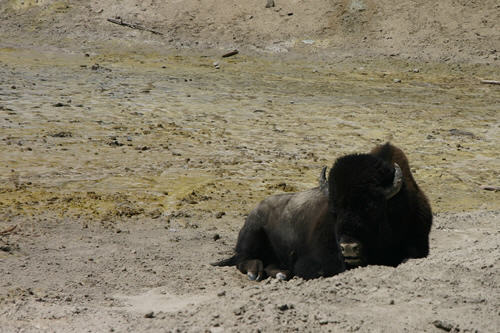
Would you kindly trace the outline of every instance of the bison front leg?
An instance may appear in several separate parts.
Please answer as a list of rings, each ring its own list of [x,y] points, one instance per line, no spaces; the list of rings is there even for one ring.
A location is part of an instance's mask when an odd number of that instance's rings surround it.
[[[238,270],[244,274],[248,274],[247,275],[250,280],[255,280],[259,281],[263,279],[264,277],[264,266],[262,261],[258,259],[252,259],[248,260],[245,260],[241,262],[237,265]]]

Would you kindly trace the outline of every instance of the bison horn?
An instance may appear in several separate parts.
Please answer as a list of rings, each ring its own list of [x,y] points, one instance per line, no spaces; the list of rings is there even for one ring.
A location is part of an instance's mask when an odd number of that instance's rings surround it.
[[[322,169],[322,170],[319,177],[319,186],[322,187],[326,186],[327,184],[326,174],[327,168],[325,165]]]
[[[391,198],[397,194],[401,188],[403,180],[402,175],[402,171],[400,167],[397,163],[394,163],[394,177],[392,185],[389,187],[384,189],[384,193],[386,197],[386,199],[390,199]]]

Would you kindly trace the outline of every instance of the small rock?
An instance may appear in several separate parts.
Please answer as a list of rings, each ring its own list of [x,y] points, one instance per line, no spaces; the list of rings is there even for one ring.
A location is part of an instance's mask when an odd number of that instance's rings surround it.
[[[453,327],[454,326],[449,323],[445,322],[441,320],[435,320],[433,323],[435,327],[446,331],[448,332],[452,330]]]
[[[124,144],[119,142],[119,141],[116,140],[118,139],[114,139],[109,142],[108,143],[109,146],[116,147],[120,147],[124,145]]]
[[[154,318],[154,312],[152,311],[147,313],[143,316],[146,318]]]
[[[394,79],[393,82],[396,83],[401,83],[402,82],[401,79]]]
[[[235,50],[231,51],[222,55],[223,58],[230,57],[238,54],[239,52],[238,50]]]
[[[61,138],[72,137],[72,133],[70,132],[65,131],[61,131],[51,135],[51,137],[57,137]]]
[[[219,234],[215,234],[213,237],[213,240],[216,241],[221,238]]]
[[[237,316],[239,316],[243,314],[244,312],[245,314],[245,309],[242,305],[242,307],[240,307],[234,310],[233,313]]]
[[[275,3],[274,0],[267,0],[267,2],[265,8],[270,8],[275,7]]]
[[[480,188],[484,190],[497,192],[500,191],[500,186],[488,185],[482,185]]]
[[[416,68],[414,68],[413,71],[415,73],[419,73],[420,71],[420,69]]]
[[[12,248],[10,246],[6,245],[2,246],[0,246],[0,251],[9,252],[13,251],[12,250]]]
[[[162,216],[163,215],[163,211],[159,209],[154,209],[153,211],[149,212],[149,216],[153,219],[156,219]]]
[[[226,295],[226,292],[225,291],[221,291],[217,293],[218,298],[219,297],[222,297]]]
[[[226,213],[223,211],[221,211],[216,214],[216,218],[218,219],[222,218],[222,215],[223,217]]]
[[[286,304],[281,304],[283,305],[279,305],[278,308],[281,311],[285,311],[293,308],[293,306]]]
[[[475,134],[474,134],[471,132],[458,129],[453,128],[455,129],[450,129],[449,131],[451,135],[460,136],[468,136],[474,138],[476,138]]]

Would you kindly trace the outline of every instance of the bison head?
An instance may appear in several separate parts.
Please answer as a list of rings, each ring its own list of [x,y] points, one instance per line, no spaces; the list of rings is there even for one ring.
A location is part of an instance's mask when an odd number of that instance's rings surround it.
[[[368,154],[347,155],[338,159],[330,171],[329,178],[329,206],[337,222],[340,245],[346,264],[351,267],[369,264],[377,264],[385,249],[389,248],[390,244],[392,229],[388,222],[387,216],[388,212],[388,201],[398,194],[403,184],[402,172],[398,164],[390,164],[379,158]]]

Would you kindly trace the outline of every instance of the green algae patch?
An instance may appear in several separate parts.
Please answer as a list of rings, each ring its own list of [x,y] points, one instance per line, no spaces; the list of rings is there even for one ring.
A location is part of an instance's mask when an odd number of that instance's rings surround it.
[[[117,51],[104,48],[97,54],[52,53],[6,48],[1,50],[0,113],[0,203],[4,217],[49,211],[64,215],[87,214],[101,220],[115,217],[165,216],[182,212],[196,216],[213,216],[220,211],[235,216],[247,214],[260,200],[271,194],[302,190],[315,186],[322,167],[332,165],[337,157],[347,154],[367,152],[377,144],[389,141],[405,150],[417,181],[429,198],[435,212],[447,212],[500,209],[499,192],[482,190],[483,185],[498,185],[500,165],[497,149],[500,144],[499,122],[500,92],[495,86],[480,85],[478,79],[490,70],[493,76],[500,74],[496,66],[450,66],[396,62],[346,63],[339,64],[272,61],[268,58],[239,57],[220,61],[220,68],[216,70],[210,57]]]

